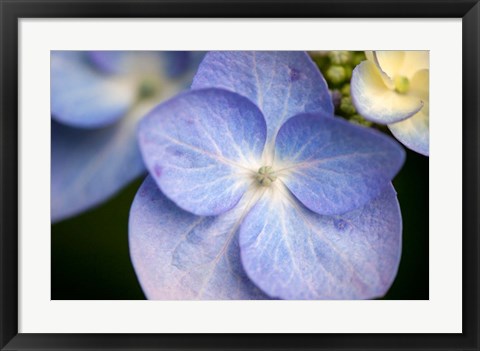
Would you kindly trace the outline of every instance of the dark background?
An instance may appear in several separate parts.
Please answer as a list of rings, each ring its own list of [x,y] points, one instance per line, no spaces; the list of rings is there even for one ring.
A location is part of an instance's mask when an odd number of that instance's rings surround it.
[[[128,245],[128,217],[130,207],[136,192],[143,180],[142,177],[132,183],[116,196],[99,207],[52,226],[51,269],[52,276],[51,295],[52,300],[132,300],[145,298],[135,275],[130,259]],[[407,150],[406,163],[393,182],[398,195],[403,219],[403,244],[402,255],[398,274],[390,290],[384,298],[397,300],[428,299],[429,293],[428,210],[428,158]]]

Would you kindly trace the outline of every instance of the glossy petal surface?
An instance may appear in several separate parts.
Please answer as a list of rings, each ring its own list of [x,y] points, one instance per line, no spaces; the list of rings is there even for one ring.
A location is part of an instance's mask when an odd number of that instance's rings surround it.
[[[264,196],[245,218],[240,230],[240,245],[242,262],[248,276],[264,291],[272,297],[287,299],[365,299],[383,296],[391,285],[396,274],[401,254],[401,218],[398,204],[393,186],[389,186],[378,198],[361,208],[340,216],[322,216],[314,213],[303,207],[285,192]]]
[[[51,218],[54,222],[70,217],[102,202],[114,194],[128,183],[146,171],[136,142],[136,121],[147,112],[143,106],[139,106],[130,114],[114,125],[104,128],[89,130],[67,127],[52,121],[51,172]]]
[[[238,246],[238,231],[240,223],[253,202],[248,193],[234,209],[219,216],[211,217],[199,217],[180,209],[160,192],[152,178],[148,177],[138,192],[131,209],[129,236],[131,258],[140,283],[148,299],[176,300],[203,299],[262,299],[266,297],[246,276],[240,261],[240,250]]]
[[[113,77],[103,74],[95,69],[88,61],[85,52],[70,52],[54,51],[51,55],[51,111],[53,118],[64,124],[76,127],[89,128],[95,128],[111,124],[116,121],[126,113],[136,98],[136,91],[135,82],[127,79]]]
[[[285,120],[299,113],[320,111],[329,114],[333,114],[333,106],[326,82],[315,65],[305,52],[267,51],[218,51],[208,53],[202,63],[192,85],[193,89],[212,87],[223,88],[235,92],[248,98],[257,105],[264,115],[267,123],[268,133],[268,143],[272,148],[276,133]]]
[[[423,107],[424,103],[422,99],[412,94],[399,94],[387,86],[376,64],[368,60],[359,64],[354,70],[352,74],[351,85],[351,97],[357,111],[365,118],[376,123],[383,124],[388,124],[398,122],[412,116],[416,113]]]
[[[343,213],[363,205],[379,195],[403,165],[405,154],[403,149],[395,140],[371,129],[357,126],[339,118],[324,117],[318,114],[303,114],[292,118],[283,125],[278,134],[275,151],[275,170],[279,178],[306,207],[318,213],[326,215]]]
[[[255,105],[242,96],[221,89],[204,89],[184,93],[155,108],[141,123],[139,131],[139,140],[144,160],[150,173],[162,191],[180,207],[197,215],[215,215],[226,211],[233,207],[253,181],[252,175],[258,168],[265,141],[266,126],[262,114]]]

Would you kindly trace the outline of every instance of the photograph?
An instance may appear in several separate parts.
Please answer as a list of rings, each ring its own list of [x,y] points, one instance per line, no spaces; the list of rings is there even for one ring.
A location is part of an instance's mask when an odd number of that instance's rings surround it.
[[[377,50],[368,47],[363,50],[260,51],[118,51],[50,50],[51,163],[50,168],[51,264],[51,300],[429,300],[429,171],[430,129],[429,124],[430,50]]]
[[[267,350],[478,350],[479,240],[480,64],[480,0],[366,1],[306,0],[302,1],[108,0],[0,0],[0,134],[0,212],[0,351],[41,350],[210,350],[214,351]]]

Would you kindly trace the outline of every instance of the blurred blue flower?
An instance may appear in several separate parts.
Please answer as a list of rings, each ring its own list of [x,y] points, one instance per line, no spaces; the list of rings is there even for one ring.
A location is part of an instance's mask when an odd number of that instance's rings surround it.
[[[103,202],[145,171],[136,140],[136,128],[138,120],[158,103],[174,95],[189,85],[203,54],[199,52],[142,52],[100,51],[96,52],[78,51],[52,51],[51,56],[51,112],[52,116],[51,145],[51,220],[55,222],[77,214]]]
[[[151,299],[362,299],[383,296],[395,277],[400,257],[401,239],[401,217],[395,191],[390,182],[404,162],[404,151],[394,140],[376,131],[355,125],[333,116],[333,106],[325,80],[305,52],[211,52],[205,56],[191,89],[154,108],[140,123],[139,140],[141,151],[150,174],[139,190],[131,208],[129,230],[130,250],[133,264],[146,296]]]

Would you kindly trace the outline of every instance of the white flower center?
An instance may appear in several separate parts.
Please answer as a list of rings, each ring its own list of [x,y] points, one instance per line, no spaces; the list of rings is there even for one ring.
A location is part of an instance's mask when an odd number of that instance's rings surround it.
[[[274,182],[277,178],[277,177],[271,166],[261,166],[257,172],[255,177],[258,183],[262,186],[269,187],[273,181]]]
[[[140,81],[138,85],[138,96],[140,100],[143,100],[148,99],[159,94],[161,87],[161,82],[157,79],[150,77],[145,77],[140,80]]]

